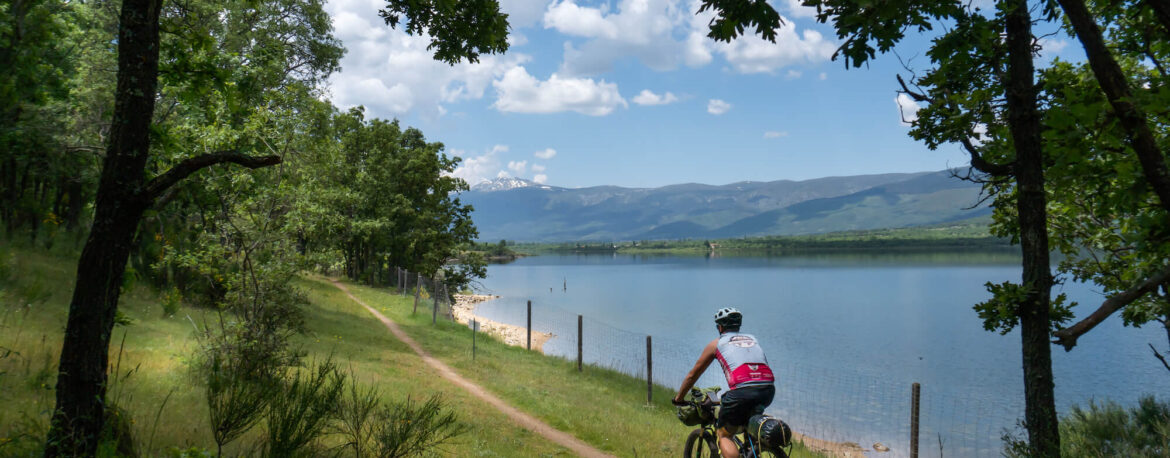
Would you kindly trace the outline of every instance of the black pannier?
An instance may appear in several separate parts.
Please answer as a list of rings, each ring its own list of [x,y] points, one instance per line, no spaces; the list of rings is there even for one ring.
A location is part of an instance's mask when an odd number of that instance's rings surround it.
[[[785,423],[777,418],[766,415],[755,415],[750,418],[747,426],[749,434],[755,438],[765,450],[777,450],[786,447],[791,443],[792,435],[790,427]]]

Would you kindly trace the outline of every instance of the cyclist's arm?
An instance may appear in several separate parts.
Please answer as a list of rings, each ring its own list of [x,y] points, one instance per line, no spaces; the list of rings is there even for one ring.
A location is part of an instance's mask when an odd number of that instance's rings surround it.
[[[710,364],[715,358],[717,339],[711,341],[704,349],[693,367],[685,377],[678,393],[673,401],[682,401],[687,392],[691,389]]]

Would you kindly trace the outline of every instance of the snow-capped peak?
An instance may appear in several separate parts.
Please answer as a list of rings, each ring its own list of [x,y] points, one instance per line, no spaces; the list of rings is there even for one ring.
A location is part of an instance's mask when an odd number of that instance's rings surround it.
[[[471,191],[486,192],[502,191],[527,187],[541,186],[533,181],[507,176],[503,176],[492,180],[485,180],[471,187]]]

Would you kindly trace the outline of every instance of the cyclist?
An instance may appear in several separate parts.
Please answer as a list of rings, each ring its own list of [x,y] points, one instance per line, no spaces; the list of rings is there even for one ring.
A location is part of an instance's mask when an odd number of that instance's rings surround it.
[[[750,416],[761,413],[772,401],[775,393],[774,376],[768,364],[763,350],[754,336],[739,332],[743,316],[736,308],[722,308],[715,315],[715,322],[720,336],[705,347],[694,366],[685,377],[678,393],[672,402],[677,405],[685,405],[684,397],[714,359],[719,359],[730,390],[721,397],[721,407],[716,423],[718,443],[723,458],[739,458],[739,452],[731,438],[748,423]]]

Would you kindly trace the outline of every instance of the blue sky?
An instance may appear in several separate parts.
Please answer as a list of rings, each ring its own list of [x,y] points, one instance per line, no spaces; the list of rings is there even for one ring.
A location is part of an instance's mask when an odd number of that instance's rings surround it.
[[[831,27],[816,24],[810,9],[798,6],[798,0],[773,0],[786,22],[775,45],[753,36],[723,45],[705,38],[708,15],[694,15],[699,3],[692,0],[500,0],[512,26],[510,50],[504,55],[484,56],[479,63],[450,66],[431,60],[426,37],[412,37],[384,25],[377,15],[381,0],[329,0],[336,34],[348,48],[342,70],[330,79],[330,96],[338,106],[365,105],[368,115],[398,119],[446,145],[446,151],[465,160],[455,174],[472,184],[504,174],[564,187],[604,185],[650,187],[689,182],[713,184],[895,172],[927,171],[967,165],[967,158],[956,145],[932,151],[909,138],[897,104],[895,74],[905,71],[895,55],[881,56],[867,68],[849,69],[829,57],[839,44]],[[923,55],[930,37],[918,36],[904,40],[897,53],[921,71],[928,63]],[[1043,39],[1046,58],[1076,51],[1063,36]],[[910,117],[914,106],[902,104]]]

